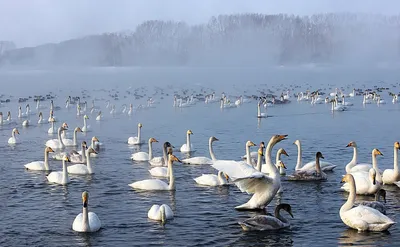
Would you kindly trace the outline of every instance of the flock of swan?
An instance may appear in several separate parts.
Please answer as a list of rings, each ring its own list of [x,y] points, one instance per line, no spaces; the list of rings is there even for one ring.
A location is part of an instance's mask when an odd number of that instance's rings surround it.
[[[291,227],[290,221],[279,213],[283,210],[293,217],[291,205],[284,203],[277,205],[273,215],[267,212],[266,208],[278,193],[282,193],[284,189],[281,183],[282,178],[292,181],[316,181],[329,179],[329,175],[337,166],[330,162],[320,160],[325,158],[321,151],[315,150],[315,160],[303,164],[301,140],[294,140],[299,152],[294,172],[288,172],[281,156],[287,154],[283,148],[277,150],[275,162],[272,158],[273,149],[276,144],[287,139],[287,135],[273,135],[268,142],[261,141],[258,145],[251,141],[245,142],[245,153],[240,160],[219,160],[213,149],[214,142],[220,140],[214,136],[210,136],[208,144],[209,156],[192,156],[196,150],[190,140],[194,132],[189,129],[186,133],[186,141],[179,149],[167,141],[163,143],[161,156],[156,156],[153,150],[153,144],[159,141],[154,137],[149,138],[146,143],[141,134],[142,124],[138,123],[136,136],[128,137],[127,144],[132,146],[147,144],[149,150],[132,153],[130,159],[134,161],[148,162],[150,175],[154,178],[135,181],[129,184],[132,189],[140,191],[167,191],[176,190],[174,170],[174,163],[182,163],[188,165],[207,165],[215,168],[215,174],[203,174],[193,179],[195,183],[205,186],[228,186],[234,184],[241,191],[251,195],[247,202],[234,207],[238,210],[264,210],[266,215],[260,215],[238,222],[244,231],[251,231],[275,230]],[[396,185],[400,188],[400,172],[398,166],[399,141],[394,143],[394,168],[381,171],[378,166],[377,156],[383,154],[377,149],[372,149],[371,164],[358,163],[358,151],[356,142],[352,141],[346,146],[353,148],[353,158],[346,166],[341,182],[343,182],[342,190],[348,192],[348,198],[345,204],[340,208],[339,215],[345,225],[360,231],[384,231],[396,223],[386,215],[387,209],[384,203],[379,201],[382,195],[386,201],[384,186]],[[72,140],[67,137],[68,125],[65,121],[56,129],[57,118],[55,114],[59,109],[51,101],[49,118],[45,121],[42,112],[38,112],[38,124],[50,123],[49,134],[57,133],[57,139],[50,139],[44,144],[44,161],[35,161],[25,164],[24,169],[49,173],[46,177],[49,183],[66,185],[70,183],[69,174],[88,175],[96,173],[90,159],[101,156],[103,143],[94,135],[88,145],[86,141],[78,143],[78,133],[90,131],[89,116],[94,113],[97,121],[102,121],[102,113],[99,107],[87,107],[87,103],[73,102],[69,96],[65,106],[69,108],[76,104],[76,115],[82,118],[83,126],[74,128]],[[268,117],[261,109],[270,106],[289,103],[291,97],[287,91],[278,100],[273,97],[271,102],[267,97],[239,97],[235,100],[231,100],[224,94],[218,99],[214,93],[205,96],[204,102],[207,104],[220,102],[220,108],[234,108],[246,103],[250,103],[256,100],[258,118]],[[353,104],[344,100],[356,96],[355,90],[347,96],[337,89],[323,100],[319,91],[302,93],[297,94],[297,101],[309,101],[313,104],[323,103],[331,103],[333,112],[345,110]],[[89,193],[85,190],[82,194],[82,213],[78,214],[72,224],[72,230],[80,232],[95,232],[101,228],[101,221],[95,213],[88,210]],[[3,119],[3,115],[0,111],[0,125],[16,125],[7,141],[11,146],[20,143],[17,137],[19,133],[18,126],[29,127],[33,113],[27,104],[26,112],[22,112],[22,107],[18,107],[18,122],[13,120],[9,111],[7,119]],[[151,206],[148,212],[148,218],[164,223],[175,217],[172,209],[166,204]],[[201,101],[192,95],[186,98],[174,96],[174,107],[188,107]],[[374,102],[384,105],[384,100],[375,92],[363,93],[363,104]],[[357,195],[376,195],[376,202],[364,202],[359,205],[354,204]],[[50,152],[54,162],[61,161],[62,171],[52,170],[49,163]],[[174,152],[189,153],[192,157],[180,160]],[[110,114],[115,114],[117,108],[108,102],[106,108],[110,110]],[[131,115],[135,109],[132,105],[123,109],[124,113]],[[150,107],[155,102],[148,99],[146,106]],[[393,95],[393,103],[397,102],[397,95]],[[41,110],[39,100],[36,109]],[[251,151],[252,147],[257,147],[257,151]],[[67,153],[66,148],[72,149]]]

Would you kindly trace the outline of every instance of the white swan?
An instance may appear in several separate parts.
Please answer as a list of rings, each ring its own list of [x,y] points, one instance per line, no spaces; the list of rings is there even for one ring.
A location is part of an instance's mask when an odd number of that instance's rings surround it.
[[[261,101],[257,103],[257,118],[265,118],[267,117],[267,113],[262,113],[261,110],[260,105],[261,107]]]
[[[81,128],[80,127],[76,127],[74,130],[73,135],[73,139],[63,139],[63,142],[65,146],[69,147],[78,146],[77,141],[77,132],[82,132]]]
[[[220,172],[219,170],[218,175],[212,174],[201,174],[203,175],[193,179],[195,180],[197,184],[201,185],[210,186],[215,186],[228,185],[228,181],[229,177],[221,171]]]
[[[48,171],[50,170],[48,162],[48,156],[50,152],[54,152],[52,148],[50,147],[46,147],[44,153],[44,161],[34,161],[24,165],[24,166],[27,170],[44,171],[42,170]]]
[[[369,172],[370,169],[373,168],[376,170],[376,180],[381,183],[383,182],[382,179],[381,173],[378,167],[377,162],[376,156],[379,155],[384,155],[377,149],[373,149],[372,152],[372,165],[370,164],[358,164],[354,165],[353,160],[349,163],[346,167],[346,171],[347,173],[364,172]],[[352,144],[354,149],[354,152],[353,159],[355,156],[357,161],[357,146],[354,144]]]
[[[285,175],[286,173],[285,169],[284,168],[280,166],[281,156],[282,154],[288,156],[287,152],[282,148],[281,148],[277,150],[275,165],[279,171],[280,175]],[[271,171],[267,165],[265,164],[263,164],[261,170],[261,172],[268,174],[271,172]],[[261,145],[265,147],[265,145],[263,141],[260,145],[261,147]]]
[[[382,178],[383,184],[392,184],[400,180],[400,174],[398,164],[398,151],[400,148],[400,144],[399,142],[395,142],[394,145],[394,168],[392,169],[387,169],[383,171]]]
[[[289,214],[293,219],[293,215],[291,210],[291,206],[288,204],[278,204],[275,209],[274,216],[266,215],[258,215],[240,222],[238,222],[241,226],[244,231],[254,231],[277,230],[285,228],[290,227],[290,223],[287,219],[280,215],[280,210],[282,209],[289,213]]]
[[[148,212],[148,218],[153,220],[160,221],[163,223],[167,222],[166,221],[174,218],[174,215],[172,210],[168,205],[164,204],[160,205],[153,205]]]
[[[190,130],[188,130],[186,136],[187,134],[187,140],[186,144],[183,144],[180,149],[181,152],[184,153],[193,152],[194,150],[193,145],[191,143],[190,139],[190,135],[191,135],[194,133]]]
[[[288,180],[293,180],[310,181],[321,180],[325,180],[327,179],[327,175],[322,171],[320,164],[320,158],[324,159],[324,158],[321,152],[317,152],[315,158],[316,156],[315,163],[315,169],[301,170],[296,170],[293,175],[288,176]]]
[[[30,121],[27,119],[23,121],[22,124],[23,127],[28,127],[30,125]]]
[[[131,159],[135,161],[148,161],[152,159],[153,157],[152,152],[152,143],[157,142],[159,142],[154,138],[150,138],[148,141],[149,151],[148,153],[144,152],[140,152],[134,153],[131,155]]]
[[[68,125],[64,124],[66,125],[62,124],[64,125],[58,128],[58,139],[52,139],[47,141],[45,145],[52,148],[53,149],[64,149],[65,147],[65,146],[61,137],[61,132],[65,130],[67,130]]]
[[[54,121],[55,123],[57,121],[56,116],[55,118],[53,110],[50,110],[50,116],[49,114],[48,122]]]
[[[103,112],[99,111],[96,118],[96,121],[101,121],[102,119],[102,113]]]
[[[88,132],[90,127],[90,126],[87,125],[87,119],[88,119],[90,118],[86,115],[84,115],[83,120],[84,120],[84,124],[82,128],[82,132]]]
[[[209,138],[209,151],[211,159],[207,157],[195,157],[184,159],[183,158],[182,163],[187,164],[195,165],[199,165],[212,164],[216,159],[213,149],[212,143],[215,141],[217,141],[219,140],[215,137],[213,136]]]
[[[135,189],[146,190],[175,190],[175,179],[172,166],[173,162],[176,161],[181,162],[175,155],[171,154],[169,154],[168,165],[170,179],[169,177],[169,184],[165,183],[165,182],[158,179],[150,179],[139,181],[130,184],[128,185]]]
[[[369,172],[359,171],[360,172],[351,173],[353,176],[356,186],[356,194],[363,195],[372,195],[374,194],[381,189],[381,183],[379,183],[376,179],[377,173],[375,169],[374,168],[370,168]],[[340,188],[343,190],[349,192],[351,189],[350,184],[346,183]]]
[[[39,117],[38,124],[46,123],[44,122],[46,121],[44,121],[42,112],[39,113]]]
[[[11,136],[8,140],[8,144],[17,144],[18,142],[18,141],[15,135],[18,134],[20,134],[17,128],[14,128],[12,131]]]
[[[68,184],[70,181],[68,175],[66,162],[70,162],[70,160],[68,156],[66,155],[64,155],[62,162],[63,169],[60,173],[60,171],[54,171],[47,175],[46,177],[47,179],[50,183],[54,183],[64,185]]]
[[[302,146],[300,140],[296,140],[293,144],[297,145],[298,151],[297,163],[295,169],[297,171],[306,171],[310,170],[311,171],[315,171],[316,166],[315,165],[316,160],[307,163],[303,165],[302,160]],[[322,171],[331,171],[337,166],[329,162],[321,161],[320,162],[320,166]]]
[[[89,147],[85,152],[86,157],[87,157],[86,161],[86,165],[84,164],[77,164],[69,166],[67,168],[68,173],[73,174],[83,175],[92,174],[94,173],[94,171],[91,165],[91,161],[90,156],[91,153],[96,153],[96,152],[93,148]]]
[[[212,167],[227,174],[242,192],[246,192],[250,194],[254,194],[250,200],[246,203],[236,207],[236,209],[264,209],[273,199],[280,187],[281,180],[277,169],[271,160],[271,152],[274,145],[279,142],[285,139],[287,135],[273,135],[267,146],[265,160],[266,164],[270,166],[272,171],[269,176],[260,172],[250,165],[244,162],[231,161],[227,160],[220,160],[214,161]],[[281,165],[284,166],[284,165],[281,161]]]
[[[246,157],[246,163],[251,165],[255,165],[251,157],[250,151],[250,147],[254,146],[258,146],[253,142],[251,141],[247,141],[245,145]]]
[[[48,130],[48,134],[53,134],[58,133],[55,131],[57,131],[55,127],[55,121],[53,117],[50,122],[51,124],[51,126]]]
[[[375,209],[370,207],[360,205],[353,208],[355,200],[356,194],[356,185],[353,177],[351,174],[347,174],[342,178],[342,182],[347,182],[350,186],[350,193],[346,202],[340,209],[340,218],[342,219],[343,223],[350,227],[359,231],[384,231],[390,228],[390,227],[396,223],[391,219]]]
[[[89,196],[88,192],[84,191],[82,194],[83,206],[82,213],[78,214],[75,218],[72,225],[72,229],[75,231],[80,232],[94,232],[98,231],[101,227],[101,222],[96,213],[88,211],[88,202]]]
[[[141,131],[142,125],[140,122],[138,125],[138,132],[137,137],[129,137],[128,140],[128,144],[131,145],[140,145],[144,143],[141,140]]]

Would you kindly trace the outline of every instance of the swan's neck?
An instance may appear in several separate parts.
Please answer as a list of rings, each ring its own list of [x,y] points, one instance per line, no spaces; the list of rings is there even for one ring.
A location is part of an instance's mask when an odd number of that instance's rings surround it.
[[[262,168],[262,156],[259,152],[258,155],[258,156],[256,168],[257,171],[261,172]]]
[[[81,150],[82,150],[81,154],[82,152],[82,162],[85,163],[87,162],[86,151],[85,147],[82,145]]]
[[[358,157],[358,150],[356,146],[354,147],[353,148],[353,157],[351,161],[352,167],[353,167],[357,164],[358,160],[357,161]]]
[[[138,139],[138,143],[142,142],[141,141],[141,129],[142,128],[138,127],[138,133],[137,137]]]
[[[85,117],[84,120],[84,128],[87,128],[87,121]]]
[[[160,219],[161,217],[161,221],[163,224],[166,220],[166,216],[165,209],[164,205],[161,205],[160,208],[160,217],[161,215]]]
[[[316,168],[316,172],[317,174],[321,174],[320,160],[319,157],[316,157],[316,165],[315,163]]]
[[[175,190],[175,179],[173,170],[172,165],[172,160],[168,160],[168,164],[169,176],[169,190]]]
[[[77,131],[75,130],[73,134],[73,145],[76,146],[77,146]]]
[[[43,120],[43,116],[41,114],[39,117],[39,121],[42,122]]]
[[[62,128],[59,128],[58,131],[58,139],[60,146],[59,144],[59,148],[64,148],[64,144],[61,137]]]
[[[224,177],[222,172],[219,172],[218,175],[218,179],[220,183],[220,185],[228,184],[227,183],[225,177]]]
[[[91,161],[90,157],[89,150],[86,150],[85,155],[87,158],[87,167],[88,171],[90,174],[93,173],[92,167],[91,165]]]
[[[211,139],[209,142],[209,148],[210,156],[213,161],[216,161],[216,158],[214,153],[212,144],[213,142]]]
[[[164,165],[167,166],[168,166],[168,159],[167,152],[167,148],[165,145],[163,148],[163,153]]]
[[[271,156],[271,152],[273,147],[276,143],[272,141],[270,141],[267,146],[266,149],[265,156],[265,160],[266,164],[270,170],[271,172],[272,173],[268,175],[271,177],[273,177],[277,175],[278,173],[278,171],[275,165],[273,164],[272,163]]]
[[[297,163],[295,169],[297,170],[301,169],[302,165],[302,150],[301,143],[298,143],[297,148],[298,148],[298,152]]]
[[[278,150],[276,157],[276,160],[275,165],[278,165],[280,160],[281,152],[281,150]]]
[[[20,108],[19,107],[18,113],[18,117],[22,117],[22,112]]]
[[[67,161],[63,160],[63,169],[62,180],[62,184],[67,184],[68,180],[68,175],[66,162]]]
[[[48,155],[49,155],[47,151],[45,151],[44,158],[44,166],[46,171],[51,170],[49,169],[48,160]]]
[[[51,123],[51,127],[53,130],[54,132],[54,122],[52,121]],[[52,134],[54,133],[53,131]]]
[[[258,102],[257,107],[257,116],[260,117],[261,116],[261,112],[260,105]]]
[[[251,164],[250,148],[247,144],[246,144],[246,160],[247,164]]]
[[[398,150],[395,146],[394,149],[394,170],[395,174],[399,175],[398,159]]]
[[[380,183],[382,182],[382,178],[380,173],[379,170],[377,162],[377,158],[376,155],[372,154],[372,165],[373,167],[376,171],[376,181],[380,182]]]
[[[54,109],[54,105],[52,101],[51,103],[50,108],[52,111]]]
[[[149,141],[148,145],[149,149],[149,154],[148,152],[149,156],[149,160],[150,160],[153,158],[152,149],[152,142]]]
[[[15,133],[16,132],[12,131],[12,137],[15,138],[16,138]]]
[[[89,232],[90,230],[89,220],[88,213],[87,203],[85,203],[83,207],[83,209],[82,216],[83,214],[82,221],[82,229],[83,227],[82,231],[85,232]]]
[[[3,124],[3,117],[4,116],[0,115],[0,124]]]
[[[39,109],[39,105],[40,103],[39,102],[41,101],[37,100],[36,109]]]
[[[281,217],[280,211],[280,207],[276,207],[275,210],[274,214],[276,218],[280,220],[281,222],[286,223],[288,222],[288,220],[282,216]]]
[[[190,143],[191,145],[190,140],[190,134],[187,134],[187,141],[186,146],[187,144],[187,150],[190,151],[191,151]]]
[[[349,210],[353,207],[355,200],[356,194],[356,190],[354,178],[353,178],[349,181],[349,185],[350,189],[348,198],[345,204],[341,207],[340,212],[345,212]]]

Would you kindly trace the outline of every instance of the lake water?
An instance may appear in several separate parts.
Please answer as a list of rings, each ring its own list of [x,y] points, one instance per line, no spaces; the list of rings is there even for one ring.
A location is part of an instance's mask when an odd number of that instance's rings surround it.
[[[214,90],[219,97],[221,92],[238,95],[246,91],[249,95],[268,88],[279,91],[288,86],[295,92],[305,89],[321,89],[327,93],[340,86],[344,86],[348,94],[353,87],[360,88],[378,86],[391,87],[395,93],[400,71],[384,69],[299,68],[254,69],[250,68],[171,68],[99,69],[52,71],[4,71],[0,72],[1,94],[15,96],[0,108],[4,115],[10,110],[20,130],[19,144],[12,148],[7,143],[14,125],[0,126],[0,246],[30,245],[35,246],[152,246],[158,245],[181,246],[286,246],[389,245],[400,242],[400,230],[396,225],[385,233],[360,233],[345,226],[339,216],[339,210],[348,195],[340,191],[340,182],[345,166],[352,158],[353,150],[345,147],[352,139],[359,145],[360,161],[370,163],[372,148],[378,148],[385,155],[377,159],[381,169],[393,168],[393,143],[399,140],[400,106],[392,103],[386,91],[380,94],[389,104],[378,106],[374,104],[363,107],[361,96],[354,97],[351,111],[332,114],[329,106],[324,104],[313,106],[306,102],[298,103],[293,97],[290,104],[268,108],[268,113],[272,117],[259,121],[256,117],[255,101],[235,109],[221,111],[218,104],[205,104],[201,102],[192,107],[179,109],[172,108],[173,91],[181,93],[185,88],[198,92],[203,89],[210,93]],[[268,142],[273,134],[288,134],[288,139],[279,143],[273,150],[273,159],[278,148],[284,147],[290,156],[282,158],[290,175],[294,170],[298,151],[293,143],[297,138],[302,141],[304,162],[313,160],[316,152],[321,150],[326,160],[338,165],[333,173],[328,173],[328,180],[324,182],[290,182],[282,178],[283,193],[277,196],[268,207],[270,212],[279,202],[291,204],[294,216],[291,229],[277,232],[243,232],[237,222],[257,214],[257,212],[236,211],[234,207],[247,201],[251,196],[240,192],[236,186],[210,188],[196,185],[194,178],[204,173],[217,173],[212,167],[175,164],[176,192],[137,192],[127,185],[135,181],[150,178],[148,162],[132,162],[129,155],[136,150],[127,145],[128,136],[136,136],[138,122],[143,123],[142,134],[144,140],[154,136],[160,143],[154,145],[156,156],[160,156],[162,143],[168,141],[178,148],[187,140],[185,134],[188,129],[193,130],[192,142],[196,149],[195,156],[209,156],[207,142],[211,135],[220,139],[213,145],[218,159],[237,159],[245,152],[244,147],[247,140]],[[37,115],[31,117],[33,125],[23,129],[17,117],[18,97],[50,93],[57,95],[54,103],[62,108],[54,112],[59,121],[66,121],[70,127],[69,136],[75,127],[83,125],[82,117],[77,117],[75,108],[65,109],[66,96],[79,96],[84,88],[90,107],[91,98],[97,98],[96,104],[102,108],[104,120],[96,123],[94,115],[89,116],[91,131],[84,135],[78,133],[78,141],[88,140],[95,134],[106,147],[93,162],[96,173],[91,176],[70,176],[72,182],[66,186],[48,184],[44,173],[25,171],[23,165],[36,160],[43,160],[44,142],[55,137],[47,134],[48,124],[37,125]],[[76,233],[71,228],[74,217],[82,211],[81,194],[85,190],[90,192],[89,210],[97,213],[102,222],[102,230],[91,234]],[[144,104],[148,95],[162,103],[150,109],[139,111],[132,117],[121,115],[111,116],[105,106],[105,100],[110,100],[120,111],[123,104]],[[147,212],[152,204],[169,204],[175,213],[175,218],[164,226],[147,218]],[[387,186],[387,203],[390,217],[398,222],[400,188]],[[61,161],[49,161],[53,170],[62,170]],[[135,90],[145,98],[136,99],[126,92]],[[114,100],[109,96],[110,92],[119,94],[119,100]],[[31,98],[29,102],[33,112],[36,105]],[[374,197],[357,197],[361,200],[372,200]],[[42,111],[46,120],[48,116],[48,108]],[[176,152],[177,157],[183,158],[182,153]],[[147,144],[140,147],[147,152]],[[49,100],[42,105],[49,106]]]

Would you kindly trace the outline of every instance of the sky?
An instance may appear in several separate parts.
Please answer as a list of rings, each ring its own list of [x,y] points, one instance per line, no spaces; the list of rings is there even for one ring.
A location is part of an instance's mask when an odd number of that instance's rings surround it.
[[[128,30],[134,30],[137,25],[147,20],[167,20],[184,21],[190,24],[195,24],[207,22],[211,16],[222,14],[246,13],[250,12],[268,14],[284,13],[300,15],[308,15],[316,13],[337,12],[344,12],[373,13],[391,15],[400,14],[400,0],[354,0],[350,1],[346,0],[255,0],[249,1],[241,0],[106,0],[0,0],[0,40],[14,41],[18,47],[33,46],[51,42],[58,42],[91,34]]]

